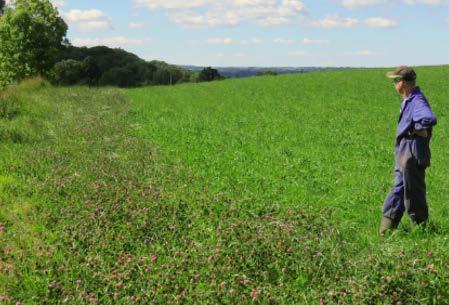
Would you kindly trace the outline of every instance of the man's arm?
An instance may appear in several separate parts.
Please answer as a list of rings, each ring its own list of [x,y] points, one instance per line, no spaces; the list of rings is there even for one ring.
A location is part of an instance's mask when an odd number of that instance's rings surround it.
[[[424,99],[421,98],[416,101],[412,119],[414,123],[414,133],[419,136],[424,136],[426,137],[428,133],[427,130],[437,123],[436,118],[432,111],[428,102]]]
[[[415,135],[426,138],[428,137],[428,133],[427,129],[416,130],[416,128],[413,132]]]

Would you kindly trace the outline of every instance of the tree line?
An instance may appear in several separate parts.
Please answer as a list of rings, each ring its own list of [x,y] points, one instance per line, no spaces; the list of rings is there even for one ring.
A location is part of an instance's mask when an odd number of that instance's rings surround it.
[[[56,85],[77,85],[130,87],[150,85],[171,85],[188,82],[199,82],[223,79],[216,69],[209,67],[198,73],[159,61],[146,61],[133,54],[121,49],[98,46],[89,48],[72,46],[66,37],[68,27],[55,8],[49,0],[15,0],[13,6],[6,6],[4,0],[0,0],[0,87],[13,83],[19,82],[25,78],[36,75],[44,76]]]
[[[84,84],[92,86],[98,85],[103,86],[107,85],[123,87],[128,87],[144,85],[168,85],[183,82],[189,82],[193,80],[194,76],[193,72],[169,65],[164,62],[154,61],[148,62],[131,53],[121,49],[114,49],[103,46],[99,46],[90,48],[83,47],[81,48],[68,45],[63,48],[56,59],[56,63],[51,73],[50,78],[54,84],[67,85]]]

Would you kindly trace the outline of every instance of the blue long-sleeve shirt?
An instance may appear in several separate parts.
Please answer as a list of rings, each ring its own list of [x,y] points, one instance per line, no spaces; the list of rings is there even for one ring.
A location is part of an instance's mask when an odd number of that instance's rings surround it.
[[[416,159],[418,165],[425,166],[430,165],[430,155],[429,142],[432,135],[432,128],[437,122],[436,118],[431,109],[431,107],[423,93],[421,91],[419,87],[416,87],[414,91],[410,94],[408,98],[403,101],[398,123],[396,135],[396,141],[395,154],[403,159],[401,155],[409,153]],[[425,138],[413,135],[413,130],[422,130],[427,129],[428,136]]]

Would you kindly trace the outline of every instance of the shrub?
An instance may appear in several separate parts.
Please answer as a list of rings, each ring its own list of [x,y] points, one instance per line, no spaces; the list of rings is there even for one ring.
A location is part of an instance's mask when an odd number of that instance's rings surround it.
[[[153,74],[153,83],[156,85],[173,85],[183,80],[184,76],[183,72],[179,69],[175,67],[169,66],[167,65],[166,67],[160,66],[162,67],[158,67],[157,71]]]
[[[102,73],[98,65],[93,57],[89,56],[83,60],[82,64],[83,68],[84,80],[89,86],[97,85],[102,75]]]
[[[115,67],[104,73],[100,79],[99,82],[100,85],[105,86],[109,85],[113,86],[126,87],[131,87],[136,85],[133,80],[134,78],[134,74],[132,70],[125,68]]]
[[[85,77],[84,72],[84,66],[82,62],[74,60],[68,59],[70,60],[64,60],[56,64],[53,69],[53,74],[51,78],[52,83],[59,85],[74,85],[79,83],[83,81]]]
[[[224,77],[220,75],[217,69],[214,69],[210,67],[206,67],[208,68],[204,68],[200,73],[198,79],[198,81],[202,82],[207,81],[211,81],[223,79]]]

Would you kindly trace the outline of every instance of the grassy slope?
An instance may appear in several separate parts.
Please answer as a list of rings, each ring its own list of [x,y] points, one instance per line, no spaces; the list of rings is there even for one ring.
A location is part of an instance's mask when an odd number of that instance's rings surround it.
[[[428,177],[432,224],[428,230],[410,230],[405,220],[400,230],[385,241],[378,238],[376,233],[381,204],[392,183],[392,146],[399,101],[392,88],[385,80],[383,70],[358,70],[256,78],[203,84],[129,90],[127,99],[117,89],[96,90],[84,88],[58,89],[45,87],[23,89],[20,98],[22,105],[19,114],[11,119],[0,121],[4,130],[0,147],[1,188],[0,231],[0,301],[11,305],[20,300],[23,304],[134,304],[219,304],[269,304],[332,304],[340,302],[347,304],[448,304],[449,270],[447,248],[448,183],[445,178],[446,111],[448,68],[418,69],[423,89],[427,94],[440,121],[432,145],[434,159]]]
[[[265,213],[268,207],[299,207],[326,208],[330,215],[326,221],[332,223],[336,232],[340,232],[348,244],[342,251],[349,251],[351,258],[329,254],[329,260],[335,260],[335,271],[346,273],[346,281],[358,274],[376,272],[389,274],[394,265],[398,265],[396,281],[409,282],[402,278],[417,260],[424,266],[411,276],[416,283],[427,278],[426,267],[435,263],[416,253],[440,252],[440,271],[447,273],[448,265],[444,260],[448,228],[448,181],[445,173],[447,138],[443,136],[448,124],[445,118],[449,93],[447,78],[449,71],[447,67],[418,68],[422,88],[427,95],[439,120],[432,146],[434,155],[432,168],[428,171],[428,187],[432,218],[432,228],[424,233],[403,234],[409,229],[407,221],[403,221],[403,229],[386,244],[376,236],[382,203],[393,182],[393,160],[392,149],[400,99],[384,76],[385,70],[358,70],[236,80],[219,83],[181,86],[174,88],[148,88],[131,91],[129,95],[136,100],[144,137],[159,147],[168,162],[176,162],[192,171],[194,177],[184,189],[195,189],[212,199],[223,195],[242,209],[258,214]],[[383,284],[365,286],[375,296],[383,291],[377,289]],[[422,299],[415,302],[429,303],[433,294],[429,288]],[[340,246],[339,241],[330,237],[328,252]],[[341,281],[340,275],[330,272],[328,276],[335,276],[336,282]],[[377,257],[377,263],[371,262],[372,256]],[[379,297],[379,302],[392,300]],[[195,205],[195,198],[191,198],[191,205]],[[348,259],[339,263],[338,258]],[[401,259],[403,251],[407,257]]]
[[[355,226],[359,232],[371,236],[376,232],[380,206],[391,185],[393,160],[392,149],[400,100],[391,84],[385,79],[383,70],[355,70],[239,80],[231,80],[220,83],[179,86],[175,88],[153,88],[130,91],[129,95],[136,100],[144,135],[164,151],[167,160],[175,160],[192,169],[197,177],[201,177],[198,187],[206,186],[213,192],[238,193],[242,200],[253,207],[274,204],[285,206],[311,205],[331,207],[345,226]],[[434,155],[433,166],[428,172],[429,196],[435,222],[444,222],[449,210],[446,204],[449,183],[445,178],[445,156],[444,149],[448,143],[443,131],[448,127],[445,118],[445,106],[449,92],[446,79],[449,69],[445,68],[422,68],[418,70],[423,90],[427,95],[439,120],[432,146]]]

